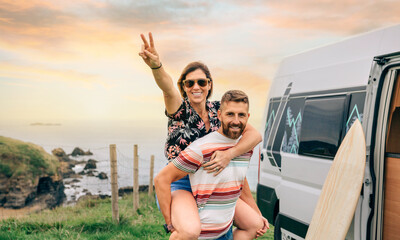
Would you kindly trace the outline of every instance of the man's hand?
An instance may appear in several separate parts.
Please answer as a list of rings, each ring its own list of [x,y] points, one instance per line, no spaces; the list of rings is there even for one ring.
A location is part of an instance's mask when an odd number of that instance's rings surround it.
[[[264,224],[263,228],[257,231],[256,239],[257,238],[263,236],[267,231],[270,227],[269,226],[268,220],[266,218],[262,217],[262,220]]]
[[[227,150],[223,151],[216,151],[212,154],[211,159],[211,160],[203,165],[204,170],[207,170],[208,173],[216,172],[214,174],[214,176],[217,176],[230,162],[233,157],[230,151],[230,149]]]

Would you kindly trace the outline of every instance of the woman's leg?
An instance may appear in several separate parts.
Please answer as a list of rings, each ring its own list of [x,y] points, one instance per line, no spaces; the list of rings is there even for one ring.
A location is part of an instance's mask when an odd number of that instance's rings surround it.
[[[262,219],[258,213],[252,208],[242,200],[239,198],[236,204],[235,211],[234,220],[236,228],[233,233],[233,239],[238,239],[242,240],[249,239],[253,239],[256,237],[257,231],[263,227],[263,223]]]
[[[200,220],[196,203],[194,198],[191,192],[184,190],[176,190],[171,193],[172,197],[171,208],[171,218],[172,224],[175,230],[171,235],[169,239],[173,240],[182,239],[198,239],[201,231],[201,227]]]

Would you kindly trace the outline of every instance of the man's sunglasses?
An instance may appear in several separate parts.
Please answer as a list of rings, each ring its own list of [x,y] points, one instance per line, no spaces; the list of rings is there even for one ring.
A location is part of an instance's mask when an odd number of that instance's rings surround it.
[[[200,87],[204,87],[208,85],[208,84],[211,80],[207,78],[202,78],[198,79],[193,79],[195,80],[189,79],[183,80],[182,83],[186,88],[190,88],[194,86],[196,82],[197,82],[197,83]]]

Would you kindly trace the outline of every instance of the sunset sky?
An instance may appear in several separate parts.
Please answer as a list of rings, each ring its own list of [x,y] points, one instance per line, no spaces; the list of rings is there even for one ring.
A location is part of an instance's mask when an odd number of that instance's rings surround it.
[[[400,4],[396,1],[346,0],[325,1],[309,0],[286,1],[282,0],[256,1],[153,1],[50,0],[30,0],[24,1],[0,0],[0,120],[54,123],[74,120],[97,121],[103,120],[164,121],[162,93],[155,84],[150,70],[138,55],[141,45],[140,33],[152,32],[163,64],[175,81],[186,64],[192,61],[201,60],[209,66],[215,82],[214,99],[219,99],[227,89],[243,89],[250,97],[251,122],[258,127],[260,125],[269,86],[280,61],[286,56],[341,40],[356,34],[400,23]]]

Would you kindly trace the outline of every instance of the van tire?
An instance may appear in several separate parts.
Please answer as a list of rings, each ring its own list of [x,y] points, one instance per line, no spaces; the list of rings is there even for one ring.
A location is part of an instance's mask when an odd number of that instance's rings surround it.
[[[274,240],[280,240],[282,239],[280,226],[279,213],[278,213],[275,220],[274,225]]]

